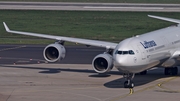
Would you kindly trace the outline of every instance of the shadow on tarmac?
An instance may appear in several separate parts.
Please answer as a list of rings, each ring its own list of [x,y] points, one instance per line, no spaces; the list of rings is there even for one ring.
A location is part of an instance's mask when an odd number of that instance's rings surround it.
[[[133,80],[135,86],[141,86],[147,84],[156,80],[164,78],[172,77],[174,76],[170,76],[164,75],[164,69],[162,68],[157,68],[159,69],[149,70],[147,74],[148,75],[144,75],[136,74],[134,79]],[[124,88],[124,83],[125,79],[124,78],[120,78],[106,83],[103,85],[108,88]],[[179,76],[180,76],[180,75],[176,75]]]

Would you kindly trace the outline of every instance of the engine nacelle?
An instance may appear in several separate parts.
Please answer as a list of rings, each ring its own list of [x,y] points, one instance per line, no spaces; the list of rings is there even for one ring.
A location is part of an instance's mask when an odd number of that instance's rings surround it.
[[[110,54],[104,53],[105,54],[100,54],[96,56],[93,60],[92,65],[93,65],[93,69],[98,73],[106,73],[110,71],[111,69],[112,71],[113,65],[113,58]]]
[[[61,60],[65,58],[66,51],[64,47],[65,46],[60,45],[62,44],[58,44],[54,43],[56,44],[51,44],[45,47],[44,52],[43,50],[43,55],[45,59],[49,62],[56,62]]]

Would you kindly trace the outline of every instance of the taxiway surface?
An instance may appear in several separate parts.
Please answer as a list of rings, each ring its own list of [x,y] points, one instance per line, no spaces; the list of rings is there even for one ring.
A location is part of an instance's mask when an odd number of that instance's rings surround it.
[[[132,3],[78,3],[60,2],[0,2],[0,9],[4,9],[29,10],[70,10],[87,11],[145,11],[162,12],[180,12],[180,4],[154,4]]]
[[[21,64],[25,64],[37,63],[37,62],[41,63],[45,63],[45,61],[43,57],[43,51],[46,46],[47,45],[0,45],[0,60],[1,58],[0,64],[14,64],[12,63]],[[65,46],[66,50],[66,55],[65,59],[57,63],[66,64],[91,64],[92,61],[95,56],[99,54],[104,52],[105,50],[104,48],[90,47],[89,48],[85,46]]]
[[[92,47],[93,48],[88,48],[84,46],[67,46],[67,58],[66,62],[62,63],[50,64],[45,63],[43,58],[42,53],[44,46],[34,45],[0,45],[0,101],[57,101],[132,101],[145,101],[177,101],[180,97],[180,87],[179,83],[180,80],[179,75],[175,77],[170,76],[170,77],[163,75],[163,69],[158,69],[150,70],[147,75],[136,75],[134,80],[136,87],[132,90],[123,88],[123,84],[124,80],[121,73],[118,72],[115,68],[108,74],[100,75],[94,72],[91,65],[91,60],[88,58],[92,58],[96,55],[103,52],[104,49]],[[76,65],[72,62],[75,61]],[[79,64],[80,62],[85,64]]]

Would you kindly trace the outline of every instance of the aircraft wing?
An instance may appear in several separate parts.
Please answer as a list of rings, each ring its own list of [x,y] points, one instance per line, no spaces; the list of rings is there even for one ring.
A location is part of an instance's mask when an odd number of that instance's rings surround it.
[[[42,34],[27,32],[18,31],[10,30],[6,24],[7,23],[3,22],[5,28],[7,32],[12,33],[24,35],[39,37],[44,38],[56,40],[60,41],[64,41],[76,43],[88,45],[92,46],[103,47],[107,49],[113,49],[119,44],[115,43],[102,41],[94,40],[85,39],[77,38],[66,37],[60,36],[50,35]]]
[[[180,20],[176,19],[169,18],[157,16],[152,15],[148,15],[148,17],[149,17],[162,20],[176,23],[180,24]]]

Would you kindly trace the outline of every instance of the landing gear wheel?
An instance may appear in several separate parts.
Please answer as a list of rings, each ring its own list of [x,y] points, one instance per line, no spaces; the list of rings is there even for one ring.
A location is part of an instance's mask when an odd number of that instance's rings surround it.
[[[134,88],[134,83],[132,81],[133,77],[134,79],[134,74],[130,73],[126,74],[124,74],[124,78],[128,79],[124,82],[124,88]]]
[[[128,83],[128,81],[125,81],[124,84],[124,88],[129,88]]]
[[[134,83],[132,81],[129,88],[134,88]]]
[[[134,88],[134,83],[131,81],[125,81],[124,84],[124,88]]]

